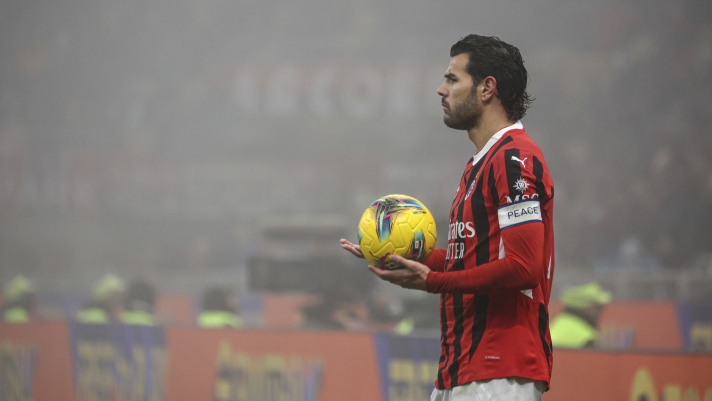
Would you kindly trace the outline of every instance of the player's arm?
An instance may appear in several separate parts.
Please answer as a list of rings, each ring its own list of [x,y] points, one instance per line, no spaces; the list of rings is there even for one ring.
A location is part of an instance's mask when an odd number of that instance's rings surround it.
[[[544,225],[540,222],[533,222],[529,224],[523,224],[502,231],[502,238],[507,254],[504,258],[470,269],[452,272],[439,272],[431,271],[426,277],[426,291],[433,293],[472,293],[481,294],[504,290],[522,290],[536,287],[543,273],[543,261]]]
[[[479,294],[502,290],[522,290],[536,287],[543,272],[544,224],[532,217],[531,221],[509,227],[502,231],[502,239],[506,252],[506,256],[496,261],[465,270],[452,272],[434,271],[427,265],[434,262],[432,255],[425,264],[392,255],[391,260],[403,267],[402,269],[388,270],[369,265],[369,270],[383,280],[387,281],[405,288],[423,290],[434,293],[470,293]],[[436,259],[440,256],[435,254]]]

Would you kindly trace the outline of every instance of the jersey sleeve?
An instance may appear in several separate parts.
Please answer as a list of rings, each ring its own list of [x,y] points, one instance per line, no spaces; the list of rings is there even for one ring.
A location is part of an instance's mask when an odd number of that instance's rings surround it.
[[[437,248],[433,250],[433,251],[429,257],[424,263],[431,271],[435,271],[440,272],[444,271],[446,251],[445,249]]]
[[[493,203],[497,205],[499,226],[502,231],[524,224],[535,223],[542,223],[542,216],[541,203],[550,197],[543,183],[544,167],[540,160],[529,151],[514,148],[504,150],[495,156],[490,167],[489,190]]]

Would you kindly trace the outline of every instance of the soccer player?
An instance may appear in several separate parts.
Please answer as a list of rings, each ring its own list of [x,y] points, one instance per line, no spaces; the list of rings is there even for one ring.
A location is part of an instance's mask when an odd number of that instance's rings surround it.
[[[494,37],[467,35],[451,47],[449,65],[437,93],[441,96],[445,123],[450,129],[466,130],[477,151],[467,162],[450,211],[447,249],[436,249],[424,264],[394,256],[390,256],[402,269],[386,270],[369,265],[369,270],[380,278],[405,288],[416,289],[440,294],[441,353],[432,401],[497,400],[539,400],[549,384],[553,360],[549,330],[548,306],[554,269],[553,182],[541,150],[526,133],[520,121],[530,105],[531,99],[526,90],[528,76],[519,49]],[[341,247],[357,256],[362,256],[358,246],[342,238]]]

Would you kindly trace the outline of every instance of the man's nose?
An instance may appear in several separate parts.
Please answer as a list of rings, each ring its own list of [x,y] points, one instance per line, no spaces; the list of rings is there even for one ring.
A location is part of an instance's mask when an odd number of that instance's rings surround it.
[[[441,85],[437,90],[437,94],[444,98],[445,97],[447,97],[447,91],[445,90],[444,85]]]

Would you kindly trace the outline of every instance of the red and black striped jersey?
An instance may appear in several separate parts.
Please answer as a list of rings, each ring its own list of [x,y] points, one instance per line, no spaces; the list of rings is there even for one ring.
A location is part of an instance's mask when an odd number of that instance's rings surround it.
[[[433,269],[426,281],[427,291],[440,293],[441,335],[441,354],[436,384],[437,389],[448,389],[474,381],[516,376],[549,383],[553,359],[548,324],[548,306],[554,269],[553,201],[554,185],[542,153],[518,122],[497,132],[469,161],[462,176],[450,213],[447,249],[437,249],[426,264]]]

